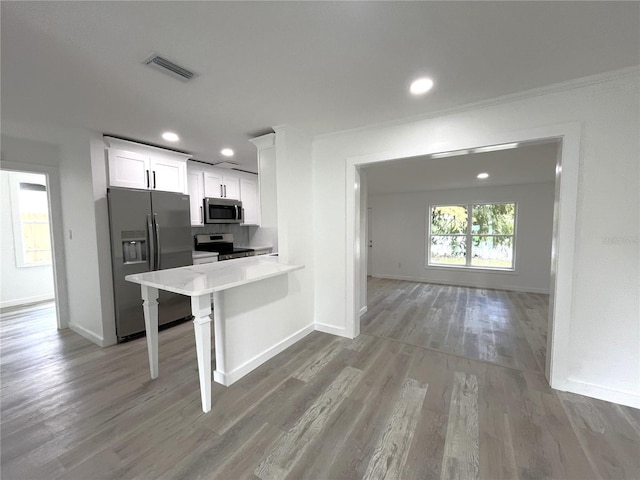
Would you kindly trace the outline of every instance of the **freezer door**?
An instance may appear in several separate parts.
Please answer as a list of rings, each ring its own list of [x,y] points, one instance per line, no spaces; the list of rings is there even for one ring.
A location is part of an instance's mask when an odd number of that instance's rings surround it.
[[[191,233],[190,210],[190,204],[188,195],[169,192],[153,191],[151,195],[154,235],[157,241],[156,246],[157,251],[156,264],[157,269],[166,269],[192,265],[193,238]],[[190,298],[186,296],[160,291],[159,301],[160,305],[159,312],[159,324],[162,325],[191,315]]]
[[[115,306],[116,326],[116,332],[119,340],[131,335],[144,331],[144,322],[140,286],[124,280],[126,275],[150,271],[151,260],[150,247],[153,238],[147,223],[151,218],[151,198],[149,192],[131,189],[117,188],[109,188],[107,195],[108,199]]]

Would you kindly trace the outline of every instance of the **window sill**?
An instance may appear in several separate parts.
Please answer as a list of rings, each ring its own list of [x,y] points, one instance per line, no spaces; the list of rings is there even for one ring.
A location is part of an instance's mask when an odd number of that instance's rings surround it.
[[[425,265],[425,269],[431,270],[455,271],[466,272],[489,273],[499,274],[518,275],[515,269],[506,269],[483,267],[472,266],[462,265],[450,265],[430,264]]]

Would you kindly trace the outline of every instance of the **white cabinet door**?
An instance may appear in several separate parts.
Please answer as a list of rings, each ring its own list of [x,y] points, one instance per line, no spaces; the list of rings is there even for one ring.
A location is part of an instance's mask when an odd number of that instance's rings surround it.
[[[191,226],[200,226],[204,225],[203,199],[204,197],[204,174],[200,171],[194,171],[188,170],[187,175],[188,192],[190,199],[190,206]]]
[[[169,159],[151,157],[151,189],[158,190],[183,193],[187,191],[185,179],[186,173],[186,162]]]
[[[244,212],[244,224],[251,225],[260,225],[258,194],[258,183],[257,178],[245,177],[244,176],[240,178],[240,187],[241,199]]]
[[[216,198],[223,198],[223,184],[222,175],[216,171],[208,169],[204,171],[204,189],[205,197]]]
[[[150,161],[149,156],[137,153],[114,149],[109,149],[108,153],[109,173],[109,185],[118,187],[146,189],[150,187]]]
[[[240,180],[238,177],[229,175],[228,174],[223,176],[222,182],[223,186],[223,190],[224,198],[240,200]]]

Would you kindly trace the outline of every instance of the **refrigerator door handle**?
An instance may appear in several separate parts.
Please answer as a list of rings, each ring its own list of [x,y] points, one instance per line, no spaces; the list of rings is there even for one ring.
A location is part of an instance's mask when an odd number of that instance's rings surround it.
[[[153,228],[151,216],[149,213],[147,216],[147,232],[149,240],[149,270],[151,271],[155,270],[155,261],[156,253],[154,233]]]
[[[161,246],[159,230],[158,218],[158,214],[154,212],[154,220],[153,220],[155,232],[156,252],[156,266],[155,270],[161,270]]]

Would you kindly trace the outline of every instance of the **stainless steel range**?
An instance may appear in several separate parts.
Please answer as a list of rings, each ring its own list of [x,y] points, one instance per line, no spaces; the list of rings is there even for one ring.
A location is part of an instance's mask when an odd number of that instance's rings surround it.
[[[220,261],[251,256],[255,255],[254,249],[246,248],[235,248],[233,244],[233,234],[199,234],[195,236],[195,251],[219,252],[218,260]]]

